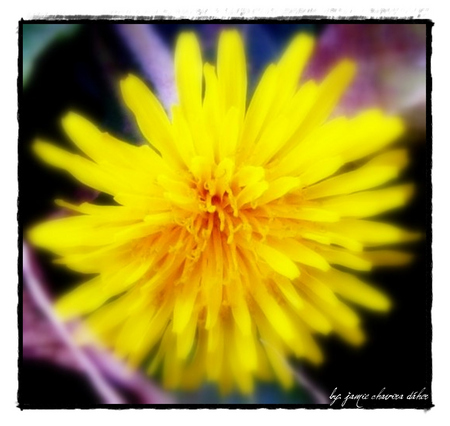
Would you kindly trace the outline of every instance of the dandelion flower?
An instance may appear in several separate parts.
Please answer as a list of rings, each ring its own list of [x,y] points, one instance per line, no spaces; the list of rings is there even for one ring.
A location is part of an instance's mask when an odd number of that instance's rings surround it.
[[[130,75],[120,83],[123,96],[148,143],[136,147],[105,133],[79,115],[70,112],[62,121],[66,133],[85,155],[72,154],[41,140],[34,143],[35,152],[51,165],[66,170],[84,184],[111,196],[110,206],[85,203],[77,206],[59,199],[56,204],[80,213],[39,224],[29,232],[32,242],[60,256],[56,261],[77,272],[94,276],[58,300],[57,310],[63,319],[83,317],[95,335],[132,366],[145,368],[150,374],[160,376],[165,387],[192,389],[207,381],[217,383],[224,393],[237,388],[244,393],[251,393],[256,380],[276,380],[288,388],[294,381],[287,360],[291,357],[304,358],[318,364],[324,357],[313,336],[335,332],[350,343],[360,344],[364,339],[358,315],[344,301],[382,312],[390,308],[387,297],[347,270],[366,271],[379,264],[399,264],[406,260],[405,254],[379,247],[411,240],[415,234],[368,218],[404,205],[412,194],[412,185],[386,186],[408,162],[406,150],[388,148],[404,131],[401,119],[387,116],[376,108],[351,117],[330,118],[333,110],[355,74],[355,64],[347,59],[337,64],[323,81],[298,83],[315,45],[312,36],[301,34],[295,37],[278,62],[267,66],[248,105],[246,60],[242,39],[236,31],[224,31],[220,36],[216,66],[202,62],[201,49],[194,33],[181,33],[176,46],[175,71],[179,102],[171,108],[170,119],[153,93],[136,77]]]

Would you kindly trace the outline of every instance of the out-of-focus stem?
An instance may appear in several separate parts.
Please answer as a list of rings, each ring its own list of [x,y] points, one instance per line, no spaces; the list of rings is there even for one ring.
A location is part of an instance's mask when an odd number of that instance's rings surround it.
[[[30,293],[33,298],[36,305],[51,323],[61,340],[70,350],[76,360],[103,401],[107,404],[121,404],[125,402],[121,396],[106,382],[97,369],[88,358],[73,341],[71,336],[63,324],[59,320],[53,310],[51,303],[44,292],[42,284],[36,275],[33,270],[31,249],[24,242],[23,247],[23,273],[24,281],[28,288]]]
[[[305,374],[299,367],[295,368],[292,367],[292,370],[299,384],[308,391],[313,398],[317,404],[329,404],[330,402],[329,398],[325,395],[323,391],[316,386]]]
[[[305,374],[301,371],[299,367],[295,367],[287,360],[282,356],[278,350],[273,347],[270,343],[266,341],[261,339],[261,343],[275,353],[286,366],[292,373],[295,379],[300,386],[304,389],[308,391],[310,395],[317,404],[329,404],[329,400],[320,388],[315,385],[311,380],[307,378]]]

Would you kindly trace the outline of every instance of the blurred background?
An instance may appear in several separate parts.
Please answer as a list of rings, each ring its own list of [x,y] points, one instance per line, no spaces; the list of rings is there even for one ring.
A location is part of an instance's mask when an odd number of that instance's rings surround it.
[[[20,30],[21,46],[19,104],[19,217],[22,231],[37,221],[59,214],[53,199],[59,198],[81,202],[94,199],[99,195],[81,186],[69,176],[41,163],[31,152],[31,144],[36,137],[48,139],[69,150],[74,150],[60,128],[61,117],[71,109],[91,118],[100,127],[124,140],[137,143],[143,140],[120,98],[119,81],[129,73],[141,76],[155,91],[166,106],[176,99],[173,90],[172,52],[178,32],[189,30],[197,32],[201,40],[205,59],[214,63],[218,32],[224,27],[237,27],[243,34],[247,47],[249,78],[249,97],[265,66],[278,58],[294,34],[304,30],[317,36],[319,44],[304,77],[321,79],[338,59],[349,57],[358,61],[358,76],[339,106],[338,113],[354,114],[362,108],[377,106],[404,117],[409,129],[402,142],[410,147],[412,161],[401,180],[416,183],[418,193],[406,209],[383,215],[384,220],[412,229],[429,231],[431,202],[430,183],[430,141],[427,134],[426,105],[427,28],[424,23],[367,23],[346,24],[322,21],[269,23],[265,21],[217,22],[162,21],[137,24],[101,21],[72,21],[48,22],[21,22]],[[431,329],[430,314],[431,292],[431,264],[430,241],[424,240],[414,246],[415,261],[409,266],[397,269],[378,269],[370,273],[370,280],[392,298],[394,309],[387,315],[359,311],[369,340],[362,348],[353,349],[334,336],[318,339],[325,355],[324,364],[318,367],[293,360],[293,366],[298,372],[298,386],[286,393],[277,384],[261,384],[251,399],[235,394],[222,400],[214,388],[207,386],[197,392],[166,394],[151,379],[139,374],[129,377],[109,354],[85,353],[81,362],[63,341],[33,291],[29,291],[26,273],[21,286],[23,296],[19,308],[19,322],[23,327],[22,356],[19,362],[19,402],[22,407],[69,407],[108,403],[94,378],[100,376],[100,383],[110,387],[124,403],[247,404],[307,404],[328,403],[328,397],[336,387],[340,393],[377,393],[385,387],[387,393],[407,394],[426,388],[430,394],[431,368]],[[79,276],[52,264],[50,255],[27,252],[28,272],[38,279],[48,303],[80,280]],[[415,406],[417,402],[403,400],[403,407]],[[99,373],[86,374],[86,363]]]

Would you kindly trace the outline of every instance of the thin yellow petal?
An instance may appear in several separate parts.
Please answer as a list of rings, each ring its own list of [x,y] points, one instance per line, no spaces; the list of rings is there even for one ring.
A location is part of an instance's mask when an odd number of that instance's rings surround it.
[[[57,205],[85,214],[96,216],[107,222],[124,221],[135,221],[144,218],[148,212],[148,210],[143,208],[130,208],[119,206],[104,206],[87,203],[83,203],[79,206],[60,200],[54,200]]]
[[[100,277],[97,277],[79,286],[74,290],[61,298],[55,306],[57,314],[64,319],[68,319],[75,318],[86,313],[94,310],[103,304],[111,295],[103,290],[103,284]]]
[[[409,253],[391,250],[375,250],[373,251],[368,251],[361,253],[361,257],[365,259],[372,264],[377,267],[384,266],[403,266],[409,264],[413,260],[414,256],[413,254]]]
[[[200,48],[196,34],[190,33],[181,33],[177,40],[175,52],[175,74],[180,104],[184,113],[189,121],[194,119],[200,114],[202,101],[203,66]]]
[[[296,91],[302,73],[312,53],[315,43],[314,38],[308,34],[298,34],[291,42],[281,58],[277,66],[279,85],[275,102],[272,108],[274,113],[276,113],[277,109],[285,103]]]
[[[287,145],[292,146],[292,150],[288,153],[280,152],[280,160],[275,164],[273,173],[274,177],[286,175],[299,175],[318,165],[328,157],[336,157],[339,153],[339,143],[341,139],[344,140],[347,134],[348,124],[348,120],[342,117],[340,117],[330,121],[322,126],[316,127],[306,138],[302,136],[293,136],[293,142]]]
[[[356,65],[354,62],[347,60],[343,60],[332,69],[320,86],[319,92],[315,103],[297,132],[297,134],[306,134],[315,127],[322,124],[328,117],[354,78],[356,71]]]
[[[106,162],[113,164],[117,167],[123,168],[127,168],[129,173],[138,165],[142,167],[146,172],[151,173],[160,172],[167,169],[161,157],[147,146],[137,147],[125,142],[121,141],[107,133],[102,132],[88,120],[78,114],[71,112],[62,119],[63,128],[71,139],[82,151],[99,164]]]
[[[242,145],[238,156],[239,160],[244,161],[248,158],[248,154],[253,148],[254,144],[258,137],[265,123],[276,92],[277,87],[276,82],[276,69],[273,64],[268,66],[256,88],[247,111],[245,118],[244,127],[242,137]]]
[[[281,292],[289,303],[297,310],[301,309],[305,306],[302,299],[295,288],[292,284],[290,280],[286,277],[278,276],[279,277],[274,277],[274,281],[276,286]]]
[[[178,358],[185,359],[190,353],[194,345],[197,330],[198,318],[198,312],[194,311],[191,316],[185,329],[182,333],[177,333],[177,354]]]
[[[300,187],[301,181],[299,178],[291,177],[281,177],[269,183],[268,188],[262,196],[258,200],[258,205],[266,204],[283,196],[294,189]]]
[[[252,372],[257,370],[258,365],[258,361],[254,336],[249,336],[243,333],[239,327],[235,326],[233,331],[237,354],[243,367],[247,371]]]
[[[297,315],[302,319],[305,324],[313,330],[323,334],[329,334],[333,330],[333,326],[327,317],[322,313],[311,303],[308,300],[302,299],[303,307],[302,309],[297,311]]]
[[[325,208],[338,213],[343,217],[367,217],[376,215],[405,205],[409,200],[413,194],[414,186],[409,184],[373,191],[362,192],[350,195],[341,196],[328,199],[320,204]]]
[[[326,228],[331,231],[361,242],[366,246],[374,246],[386,244],[392,244],[413,241],[418,239],[421,235],[415,232],[411,232],[389,224],[365,220],[346,219],[334,224],[327,224]]]
[[[316,245],[315,250],[319,253],[326,259],[328,263],[340,265],[349,268],[361,271],[369,271],[372,267],[372,263],[365,259],[364,253],[358,253],[357,255],[353,253],[348,250],[330,246]]]
[[[281,240],[271,240],[270,242],[271,246],[275,248],[287,256],[294,261],[300,263],[314,267],[324,271],[328,270],[330,266],[326,260],[322,256],[312,249],[301,243],[293,239],[288,238]]]
[[[84,184],[100,191],[113,195],[119,191],[126,189],[122,182],[103,170],[96,164],[76,154],[72,154],[49,143],[41,141],[36,141],[33,146],[36,153],[44,160],[51,165],[66,170],[78,180]]]
[[[381,185],[398,176],[401,167],[406,164],[406,158],[403,157],[404,151],[395,151],[392,155],[384,154],[375,158],[362,167],[354,171],[339,175],[333,178],[324,181],[305,190],[304,194],[307,199],[312,199],[351,193],[372,188]]]
[[[296,340],[296,335],[294,325],[288,316],[282,308],[263,286],[253,289],[252,295],[258,305],[271,325],[278,333],[281,338],[288,344],[290,344]],[[258,327],[261,324],[257,321]]]
[[[350,126],[348,138],[348,142],[349,146],[346,151],[342,153],[346,161],[354,161],[377,152],[390,144],[398,140],[405,130],[405,125],[399,117],[391,117],[383,115],[379,110],[369,111],[362,113],[350,122]]]
[[[384,294],[350,274],[339,271],[335,269],[333,269],[328,272],[326,276],[321,273],[316,273],[317,276],[326,281],[328,286],[333,290],[352,302],[357,303],[367,308],[375,310],[385,311],[389,309],[391,304],[388,298]]]
[[[67,248],[81,246],[101,246],[107,244],[115,243],[115,234],[121,232],[127,228],[122,225],[113,226],[109,225],[99,226],[104,222],[99,219],[89,216],[77,216],[67,218],[57,219],[39,224],[29,230],[28,237],[32,243],[41,247],[53,250],[57,250],[60,248]]]
[[[173,318],[173,331],[178,334],[183,332],[189,323],[192,313],[194,309],[195,301],[198,291],[198,282],[199,276],[195,277],[192,277],[193,282],[189,283],[178,284],[182,287],[178,290],[180,295],[176,298],[174,309]]]
[[[246,61],[244,48],[241,36],[234,30],[229,31],[224,31],[220,34],[217,61],[217,71],[219,86],[219,92],[222,99],[223,111],[225,115],[231,107],[235,107],[240,121],[243,119],[246,105],[247,80]]]
[[[306,169],[304,173],[301,173],[300,177],[302,182],[302,187],[307,187],[332,175],[341,168],[345,161],[339,155],[334,157],[326,158],[320,161],[313,166]],[[311,198],[307,189],[304,193],[306,199]]]
[[[280,251],[273,248],[273,247],[260,243],[256,245],[256,251],[259,256],[272,268],[277,272],[284,276],[288,278],[293,279],[299,276],[300,272],[296,264],[287,256]]]
[[[179,106],[172,106],[172,115],[173,133],[174,141],[178,151],[179,155],[183,160],[185,164],[189,166],[192,160],[196,155],[197,153],[194,146],[193,138],[183,111]]]
[[[169,120],[163,108],[155,96],[142,81],[130,74],[126,79],[121,82],[121,86],[122,94],[126,104],[134,114],[140,129],[147,140],[151,144],[160,152],[165,160],[170,161],[174,164],[179,164],[180,160],[175,148],[172,137]]]

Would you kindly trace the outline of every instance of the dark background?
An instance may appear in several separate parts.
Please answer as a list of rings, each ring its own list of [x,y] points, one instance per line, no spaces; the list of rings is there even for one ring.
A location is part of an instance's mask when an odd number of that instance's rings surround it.
[[[325,362],[320,368],[302,364],[302,372],[328,396],[335,388],[345,397],[349,392],[377,394],[384,388],[383,394],[407,394],[426,388],[425,393],[431,394],[431,323],[430,316],[431,292],[430,215],[431,204],[430,171],[430,141],[425,144],[425,132],[409,133],[412,163],[403,179],[417,183],[417,194],[408,207],[400,212],[384,216],[390,221],[412,229],[427,230],[427,239],[414,245],[415,261],[407,267],[396,269],[380,269],[370,274],[370,280],[391,297],[395,307],[390,313],[381,315],[360,310],[368,341],[363,347],[355,349],[333,336],[318,339],[325,355]],[[59,126],[60,118],[69,110],[81,111],[100,126],[128,140],[136,139],[110,86],[131,71],[139,74],[138,65],[117,37],[109,23],[93,22],[80,28],[74,36],[57,40],[36,61],[31,76],[24,89],[19,78],[19,220],[23,230],[55,210],[54,198],[83,199],[93,196],[90,192],[79,187],[75,180],[63,172],[45,166],[34,157],[30,148],[32,140],[38,136],[55,141],[67,149],[73,149]],[[19,360],[20,376],[19,402],[23,407],[89,405],[101,402],[85,380],[79,375],[42,361]],[[250,59],[254,65],[253,76],[258,75],[262,67],[285,44],[292,34],[301,29],[320,34],[327,23],[309,23],[280,24],[257,23],[259,32],[272,41],[272,50],[262,49],[257,41],[251,46]],[[39,259],[52,294],[58,294],[77,281],[77,277],[62,268],[56,268],[49,263],[50,257],[41,253]],[[154,24],[171,47],[179,30],[188,28],[207,31],[195,23]],[[403,399],[402,404],[384,402],[380,405],[366,402],[364,406],[424,407],[430,405],[430,399],[421,403]],[[296,402],[277,393],[273,402],[279,404]],[[311,402],[306,396],[303,402]]]

